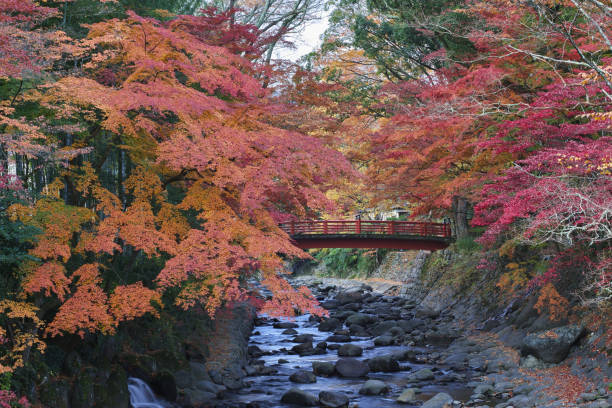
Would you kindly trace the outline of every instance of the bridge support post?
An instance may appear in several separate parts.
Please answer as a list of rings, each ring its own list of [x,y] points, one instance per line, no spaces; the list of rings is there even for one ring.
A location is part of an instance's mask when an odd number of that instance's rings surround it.
[[[324,221],[324,233],[327,234],[328,234],[328,222],[326,221]]]
[[[291,235],[295,235],[295,221],[292,220],[290,226],[290,233]]]
[[[389,224],[389,234],[394,235],[395,233],[395,223],[394,221],[390,221]]]
[[[359,234],[361,233],[361,219],[358,219],[356,222],[356,233]]]

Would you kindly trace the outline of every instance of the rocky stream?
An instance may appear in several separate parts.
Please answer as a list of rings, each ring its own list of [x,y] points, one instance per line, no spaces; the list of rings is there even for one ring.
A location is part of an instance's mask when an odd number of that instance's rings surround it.
[[[568,354],[572,345],[585,334],[581,326],[571,325],[549,330],[547,336],[533,335],[522,338],[523,351],[509,347],[496,336],[450,314],[424,312],[418,302],[408,296],[396,296],[383,293],[389,286],[375,287],[355,281],[325,280],[302,278],[298,283],[307,284],[330,314],[328,318],[304,315],[292,320],[281,320],[258,315],[248,345],[247,355],[242,363],[222,375],[215,371],[196,376],[177,376],[177,387],[190,389],[179,406],[186,407],[244,408],[266,408],[302,406],[379,408],[392,407],[421,407],[426,408],[471,407],[519,408],[528,407],[610,407],[611,400],[605,388],[573,383],[577,377],[559,370],[556,364]],[[159,400],[151,400],[150,404],[133,405],[139,408],[157,408],[171,405]]]

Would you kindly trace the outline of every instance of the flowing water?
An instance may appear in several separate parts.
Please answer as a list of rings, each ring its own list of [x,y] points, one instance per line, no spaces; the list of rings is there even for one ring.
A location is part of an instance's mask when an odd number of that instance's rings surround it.
[[[317,376],[315,384],[296,384],[289,381],[289,376],[299,369],[312,371],[312,361],[326,361],[335,362],[339,358],[336,350],[327,350],[326,354],[307,356],[301,356],[289,353],[290,348],[296,344],[291,341],[295,335],[282,334],[283,329],[273,328],[272,321],[262,319],[250,339],[250,345],[257,346],[267,354],[259,358],[268,366],[278,370],[276,374],[255,376],[246,378],[248,386],[242,390],[227,394],[224,400],[228,406],[234,406],[230,403],[251,403],[253,407],[272,408],[289,407],[280,402],[283,394],[291,388],[296,387],[316,395],[321,391],[337,391],[348,395],[351,404],[356,404],[361,408],[411,407],[411,405],[400,404],[395,401],[396,396],[404,389],[414,386],[407,381],[410,372],[425,368],[433,369],[437,377],[451,373],[442,367],[437,367],[424,363],[400,363],[401,371],[388,373],[378,372],[368,374],[368,378],[384,381],[390,388],[390,392],[385,396],[366,396],[358,394],[366,379],[359,378],[325,377]],[[465,386],[465,381],[442,384],[417,384],[421,392],[416,397],[425,401],[440,392],[446,392],[457,400],[466,401],[471,394],[471,389]],[[363,347],[363,355],[358,359],[367,359],[380,355],[385,355],[406,350],[408,346],[374,346],[373,339],[353,337],[351,343]],[[314,344],[323,341],[332,333],[318,331],[315,323],[309,321],[309,315],[299,317],[294,321],[298,326],[295,330],[300,334],[312,334]],[[419,354],[425,354],[436,351],[433,347],[413,348]],[[279,363],[279,359],[288,361]]]
[[[130,377],[128,380],[128,390],[130,394],[130,403],[133,408],[168,408],[169,406],[163,401],[157,398],[149,386],[145,382],[138,378]]]

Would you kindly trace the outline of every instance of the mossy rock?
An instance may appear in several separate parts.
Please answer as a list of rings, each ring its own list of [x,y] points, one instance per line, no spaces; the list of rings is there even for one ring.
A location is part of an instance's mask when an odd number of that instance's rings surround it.
[[[69,399],[71,384],[69,380],[62,378],[51,378],[50,380],[39,387],[39,399],[43,406],[58,408],[70,408],[70,399]]]
[[[158,369],[163,370],[175,371],[186,365],[186,361],[182,361],[172,352],[168,350],[163,349],[161,350],[157,350],[150,353],[149,354],[155,361],[158,367]]]
[[[162,371],[154,374],[150,385],[156,393],[164,398],[169,401],[176,401],[177,397],[177,386],[175,378],[170,372],[166,371]]]
[[[96,400],[95,398],[94,389],[96,384],[97,374],[97,370],[93,367],[84,367],[77,375],[72,389],[71,402],[71,408],[90,408],[94,406]]]
[[[113,366],[110,374],[107,380],[103,383],[99,382],[95,384],[94,388],[95,402],[95,408],[129,408],[130,404],[129,403],[130,398],[127,383],[128,378],[127,373],[121,366]]]
[[[62,367],[62,371],[67,375],[71,377],[77,376],[80,372],[83,366],[82,358],[76,351],[72,351],[68,353],[64,361]]]
[[[141,379],[146,382],[150,382],[152,378],[152,374],[158,370],[157,362],[150,355],[126,352],[119,355],[119,362],[128,373],[133,376]]]

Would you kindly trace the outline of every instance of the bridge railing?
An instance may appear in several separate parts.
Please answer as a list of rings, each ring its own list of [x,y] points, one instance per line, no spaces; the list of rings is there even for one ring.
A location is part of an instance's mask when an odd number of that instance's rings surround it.
[[[359,220],[307,220],[305,221],[292,221],[280,224],[281,228],[290,235],[321,234],[371,234],[394,235],[408,235],[451,238],[451,233],[450,224],[406,221],[381,221]]]

